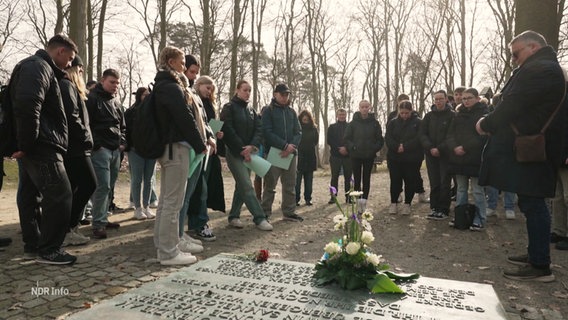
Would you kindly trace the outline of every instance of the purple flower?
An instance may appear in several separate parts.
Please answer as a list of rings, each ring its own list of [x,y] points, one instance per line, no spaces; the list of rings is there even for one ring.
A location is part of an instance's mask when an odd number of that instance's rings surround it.
[[[335,196],[337,195],[337,190],[334,186],[330,186],[329,189],[331,194]]]
[[[355,220],[356,222],[360,223],[360,221],[357,215],[358,214],[353,213],[351,217],[351,219]]]

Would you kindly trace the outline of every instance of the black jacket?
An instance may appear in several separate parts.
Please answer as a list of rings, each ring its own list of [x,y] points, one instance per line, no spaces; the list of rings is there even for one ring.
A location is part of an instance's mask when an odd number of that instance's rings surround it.
[[[425,152],[427,156],[430,156],[430,149],[434,148],[438,148],[441,156],[448,157],[449,153],[446,143],[447,133],[451,122],[454,116],[454,112],[449,104],[443,109],[438,111],[436,107],[434,106],[431,111],[425,115],[420,128],[420,140]]]
[[[421,162],[424,157],[423,149],[420,143],[419,134],[421,120],[416,112],[412,112],[411,117],[407,120],[397,117],[394,118],[388,123],[385,135],[385,142],[388,148],[387,157],[387,161],[402,162],[402,163]],[[405,152],[399,153],[397,152],[400,144],[402,144]]]
[[[479,170],[481,162],[481,154],[487,138],[478,134],[475,128],[477,121],[482,117],[488,113],[488,107],[484,104],[478,102],[469,109],[462,104],[457,109],[449,128],[446,142],[449,152],[449,172],[453,174],[463,175],[473,177],[479,176]],[[462,146],[466,154],[461,156],[455,155],[454,148]]]
[[[327,143],[330,147],[330,155],[336,157],[346,158],[350,155],[342,155],[339,151],[339,147],[344,147],[345,145],[344,140],[344,136],[346,128],[347,128],[348,122],[344,121],[345,122],[339,122],[339,121],[329,126],[327,133]]]
[[[274,98],[270,104],[264,111],[262,115],[262,128],[265,146],[265,152],[268,154],[270,147],[275,147],[282,150],[290,143],[298,147],[302,134],[300,125],[295,111],[289,105],[283,106],[278,104]]]
[[[319,137],[319,133],[316,127],[311,125],[307,125],[301,124],[302,132],[302,136],[300,142],[298,146],[298,159],[297,170],[305,172],[314,171],[317,169],[317,159],[316,152],[318,144]]]
[[[97,150],[102,147],[112,150],[116,150],[122,145],[126,146],[125,129],[125,125],[123,111],[119,100],[111,94],[105,91],[100,83],[96,83],[98,84],[89,92],[86,104],[89,116],[90,127],[93,139],[93,150]]]
[[[246,145],[252,145],[258,148],[262,141],[262,124],[259,116],[249,103],[236,96],[234,96],[229,103],[225,104],[222,110],[220,118],[223,122],[223,132],[224,134],[223,141],[233,156],[241,158],[240,154]]]
[[[553,197],[555,193],[557,166],[561,156],[562,138],[562,127],[559,121],[553,122],[546,131],[546,143],[547,161],[540,163],[520,163],[516,161],[513,147],[515,135],[511,127],[513,123],[522,134],[535,134],[539,132],[558,106],[563,96],[565,88],[565,79],[553,48],[548,46],[541,49],[526,59],[522,66],[514,70],[512,77],[508,80],[501,93],[502,101],[495,107],[495,111],[486,116],[480,124],[482,130],[491,134],[484,149],[479,180],[479,185],[490,185],[504,191],[514,192],[521,195],[537,197]]]
[[[346,145],[351,158],[366,159],[375,158],[377,152],[383,147],[384,143],[381,126],[374,113],[369,113],[367,118],[363,119],[359,111],[354,114],[353,119],[347,127],[344,138],[345,145]]]
[[[154,85],[158,122],[168,143],[185,141],[192,146],[196,153],[202,153],[206,148],[205,143],[197,127],[193,113],[187,103],[186,96],[191,93],[187,90],[183,88],[180,80],[173,72],[167,71],[158,71],[155,77],[155,87]]]
[[[75,157],[83,157],[90,154],[93,146],[93,141],[90,130],[88,113],[86,107],[85,102],[81,97],[76,86],[71,80],[64,78],[59,83],[68,124],[68,148],[66,158]]]
[[[18,149],[31,157],[47,157],[51,159],[62,159],[62,155],[66,152],[68,144],[68,128],[58,80],[64,78],[65,72],[58,68],[45,50],[38,50],[35,54],[19,62],[12,72],[10,86],[10,95],[14,113]]]

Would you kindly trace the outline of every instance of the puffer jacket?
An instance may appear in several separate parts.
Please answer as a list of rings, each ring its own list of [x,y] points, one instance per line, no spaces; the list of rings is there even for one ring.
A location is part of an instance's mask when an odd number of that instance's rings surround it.
[[[421,162],[425,156],[420,142],[419,135],[421,120],[416,112],[412,112],[411,117],[406,120],[396,117],[389,121],[385,135],[385,142],[388,148],[387,157],[387,161],[402,162],[402,163]],[[400,144],[402,144],[405,152],[399,153],[397,151]]]
[[[161,128],[165,128],[163,134],[167,143],[180,142],[184,141],[190,144],[196,153],[202,153],[206,148],[205,143],[197,127],[194,116],[189,106],[186,101],[186,95],[191,94],[182,87],[180,79],[171,71],[157,71],[155,78],[155,84],[154,88],[158,122]]]
[[[12,72],[10,84],[10,94],[15,120],[17,144],[19,150],[31,157],[45,157],[62,160],[62,155],[66,153],[68,144],[68,126],[58,81],[64,77],[65,72],[58,68],[45,50],[38,50],[35,54],[19,62]]]
[[[119,100],[111,94],[105,91],[100,82],[89,92],[86,104],[89,116],[90,127],[93,139],[93,150],[97,150],[102,147],[112,150],[118,149],[120,145],[127,145],[125,135],[125,129],[126,127],[124,119],[123,110]]]
[[[431,111],[425,115],[420,128],[420,140],[423,148],[424,148],[426,155],[430,155],[430,149],[435,148],[439,150],[441,156],[447,157],[450,154],[446,144],[447,134],[450,124],[454,116],[454,112],[450,105],[446,105],[444,109],[440,110],[433,106]]]
[[[284,150],[287,144],[292,144],[298,147],[302,134],[300,124],[295,111],[288,105],[284,106],[277,103],[275,99],[273,99],[268,107],[264,111],[262,115],[262,130],[265,141],[265,152],[268,153],[271,147],[275,147],[279,149]]]
[[[488,113],[488,106],[479,102],[467,109],[464,105],[460,105],[457,109],[448,131],[446,143],[449,151],[449,165],[448,169],[450,173],[455,174],[473,177],[477,177],[479,173],[482,151],[486,141],[486,137],[478,134],[475,128],[477,121],[482,117]],[[461,156],[455,155],[454,148],[461,146],[464,148],[465,154]]]
[[[223,141],[233,156],[242,158],[241,153],[244,146],[251,145],[259,147],[262,141],[262,124],[259,116],[249,103],[236,96],[234,96],[229,103],[225,104],[221,113],[220,120],[223,121],[223,130],[224,134]]]
[[[66,115],[68,122],[69,139],[68,140],[68,148],[66,158],[75,157],[82,157],[90,154],[93,146],[93,142],[89,126],[89,119],[86,107],[85,102],[80,96],[76,86],[71,80],[64,78],[59,83]]]
[[[374,113],[369,113],[367,118],[362,118],[361,114],[358,110],[354,115],[352,120],[347,127],[344,138],[345,144],[351,158],[362,159],[367,159],[374,158],[377,152],[383,147],[384,143],[381,126]]]

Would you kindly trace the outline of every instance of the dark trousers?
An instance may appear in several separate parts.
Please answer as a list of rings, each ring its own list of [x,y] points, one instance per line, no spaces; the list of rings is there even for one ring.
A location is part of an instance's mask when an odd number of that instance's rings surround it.
[[[363,159],[355,158],[351,158],[352,167],[353,171],[354,179],[354,190],[363,192],[362,199],[368,199],[368,195],[370,190],[370,183],[371,173],[374,161],[374,158]],[[361,182],[363,186],[361,191]]]
[[[18,162],[20,166],[20,177],[17,200],[25,252],[32,252],[37,251],[40,255],[52,253],[59,250],[67,232],[71,212],[72,198],[71,187],[62,161],[54,160],[41,160],[24,157]],[[37,214],[41,207],[41,221],[38,225]]]
[[[447,214],[449,211],[451,199],[450,194],[450,184],[451,177],[448,173],[448,160],[444,157],[434,157],[430,155],[426,155],[426,162],[428,175],[430,183],[430,208]]]
[[[312,199],[313,181],[313,171],[297,171],[296,178],[295,192],[296,194],[296,203],[299,203],[301,198],[301,189],[302,177],[304,181],[304,200],[309,203]]]
[[[418,177],[416,181],[417,182],[416,186],[415,193],[419,194],[425,192],[424,186],[424,182],[420,172],[420,169],[422,165],[422,161],[420,161],[418,168]]]
[[[82,216],[83,211],[88,201],[96,188],[96,177],[90,156],[83,156],[81,157],[72,157],[64,159],[64,165],[71,185],[71,189],[73,194],[71,212],[69,223],[69,230],[77,226]]]
[[[520,211],[526,216],[526,224],[528,239],[528,254],[530,264],[538,268],[548,268],[551,262],[550,251],[550,242],[551,216],[547,206],[546,206],[544,198],[525,196],[518,193],[518,204]]]
[[[351,159],[348,157],[338,157],[331,155],[330,158],[331,176],[331,180],[330,185],[334,187],[339,191],[338,185],[341,169],[343,169],[344,183],[344,190],[346,194],[351,188],[351,184],[352,168]]]
[[[405,198],[404,200],[406,204],[411,204],[415,192],[416,186],[420,177],[420,171],[421,162],[407,162],[387,161],[390,179],[390,191],[391,203],[397,203],[404,181],[404,190]]]

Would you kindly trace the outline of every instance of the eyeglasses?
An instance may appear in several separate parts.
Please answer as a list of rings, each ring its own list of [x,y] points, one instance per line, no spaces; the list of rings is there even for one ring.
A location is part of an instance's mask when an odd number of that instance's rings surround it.
[[[519,53],[523,51],[523,50],[528,47],[526,46],[523,47],[517,50],[512,52],[511,54],[514,59],[518,59],[519,55]]]

